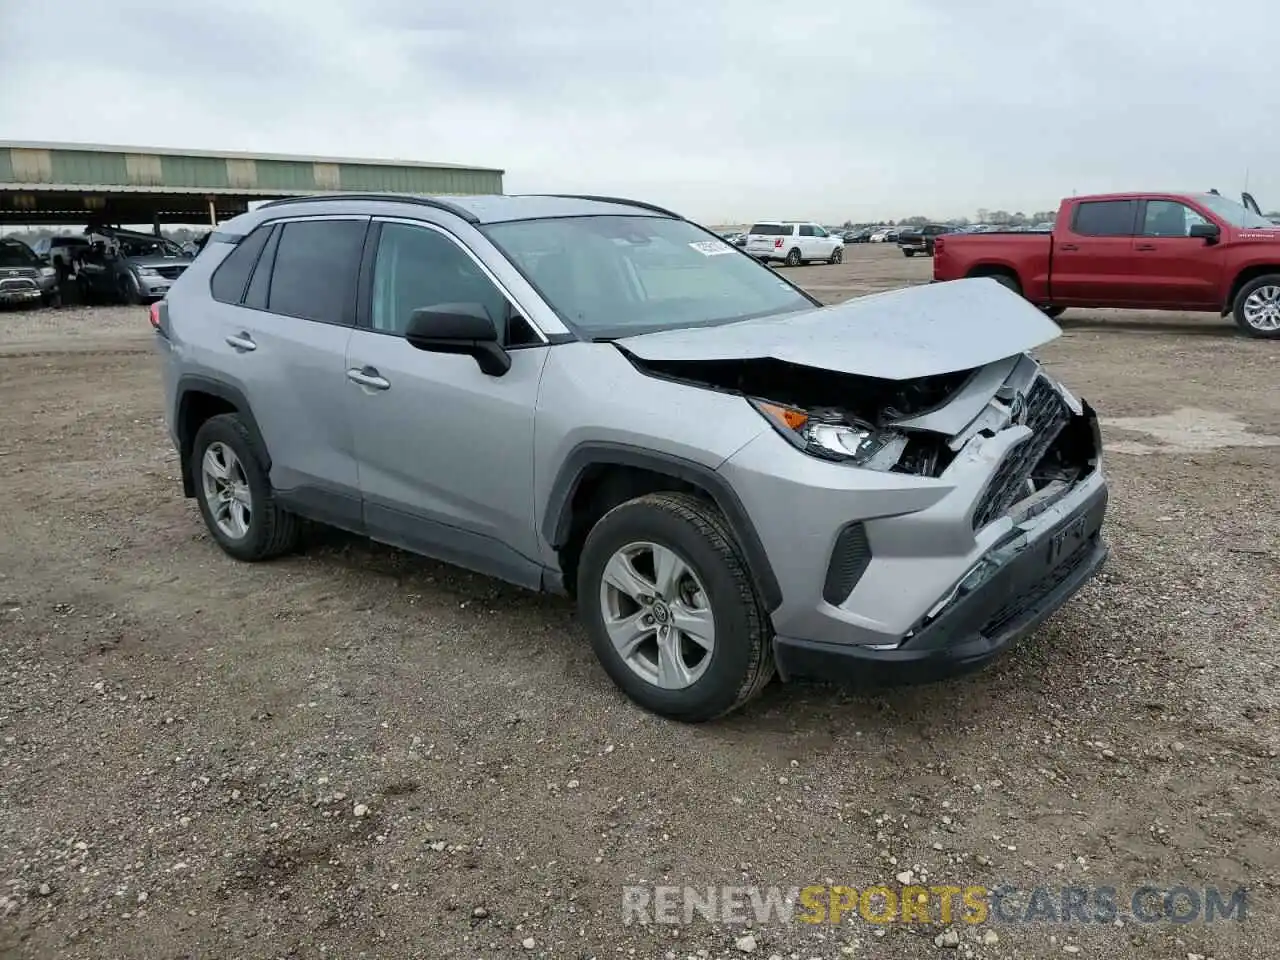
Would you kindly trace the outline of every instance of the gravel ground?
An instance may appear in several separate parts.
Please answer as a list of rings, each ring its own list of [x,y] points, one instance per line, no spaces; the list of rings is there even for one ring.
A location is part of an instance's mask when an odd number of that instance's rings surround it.
[[[238,565],[217,551],[181,490],[161,419],[159,383],[143,309],[0,312],[0,781],[0,957],[162,957],[809,958],[1009,957],[1262,958],[1280,953],[1275,898],[1280,878],[1277,510],[1280,494],[1279,344],[1245,340],[1216,317],[1079,311],[1063,317],[1064,336],[1041,352],[1053,370],[1102,412],[1110,453],[1112,558],[1105,572],[1019,649],[979,675],[923,688],[858,694],[817,686],[775,686],[743,713],[705,727],[676,726],[633,709],[596,667],[570,605],[339,534],[314,533],[305,553],[265,566]],[[622,923],[623,885],[888,885],[1117,887],[1122,912],[1136,887],[1249,888],[1244,922],[991,922],[978,926],[839,924]],[[844,266],[799,268],[792,276],[828,301],[927,279],[929,263],[878,247],[853,247]]]

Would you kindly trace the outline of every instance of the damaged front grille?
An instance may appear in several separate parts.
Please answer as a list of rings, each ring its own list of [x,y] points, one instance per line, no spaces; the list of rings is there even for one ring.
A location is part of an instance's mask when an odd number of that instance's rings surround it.
[[[978,504],[973,517],[973,529],[980,529],[1006,513],[1017,503],[1029,494],[1032,475],[1070,418],[1070,412],[1062,398],[1043,375],[1037,377],[1023,398],[1020,412],[1015,402],[1015,420],[1029,428],[1031,433],[1025,440],[1010,450],[995,472]]]

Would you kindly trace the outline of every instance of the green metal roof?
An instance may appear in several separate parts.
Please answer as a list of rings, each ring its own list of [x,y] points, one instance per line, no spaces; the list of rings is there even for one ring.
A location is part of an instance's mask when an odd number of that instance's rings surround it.
[[[0,141],[0,222],[71,222],[93,218],[117,222],[160,222],[208,221],[212,212],[220,219],[244,211],[249,201],[301,195],[345,191],[466,195],[502,193],[502,169],[416,161],[294,156],[91,144]]]

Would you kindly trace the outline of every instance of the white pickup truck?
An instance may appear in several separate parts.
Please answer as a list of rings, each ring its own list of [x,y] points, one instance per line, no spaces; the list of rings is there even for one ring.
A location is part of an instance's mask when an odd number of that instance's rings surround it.
[[[778,262],[793,266],[819,261],[835,264],[843,261],[844,240],[839,236],[831,234],[823,227],[813,222],[776,221],[765,221],[753,224],[747,234],[745,252],[763,262]]]

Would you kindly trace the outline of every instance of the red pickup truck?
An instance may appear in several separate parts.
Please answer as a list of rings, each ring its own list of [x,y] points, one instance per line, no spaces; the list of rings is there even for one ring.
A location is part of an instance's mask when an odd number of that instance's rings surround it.
[[[1104,307],[1232,313],[1243,332],[1258,338],[1280,339],[1280,228],[1245,205],[1215,193],[1124,193],[1063,199],[1052,233],[998,232],[938,236],[932,270],[935,282],[983,275],[993,277],[1055,317],[1068,307]]]

